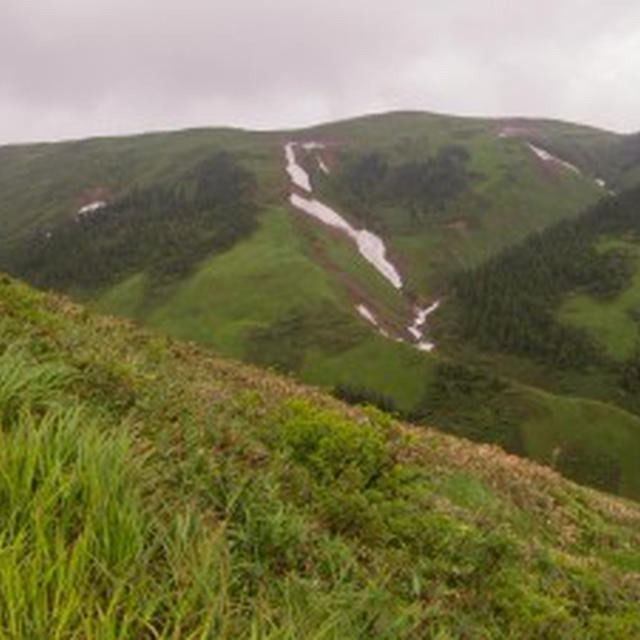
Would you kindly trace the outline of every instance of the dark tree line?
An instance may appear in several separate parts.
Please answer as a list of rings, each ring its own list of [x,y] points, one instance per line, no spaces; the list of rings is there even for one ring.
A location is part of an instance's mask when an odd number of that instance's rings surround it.
[[[457,326],[461,338],[471,340],[485,348],[505,351],[549,362],[559,366],[577,367],[600,361],[603,357],[594,343],[585,332],[558,322],[556,318],[557,307],[565,294],[576,289],[601,297],[614,296],[625,287],[634,271],[633,261],[624,251],[614,248],[604,252],[597,250],[597,241],[604,237],[640,237],[640,187],[617,196],[604,199],[575,219],[561,222],[541,232],[530,236],[518,245],[503,252],[477,268],[457,274],[454,279],[453,288],[457,312]]]
[[[620,155],[621,157],[620,164],[623,170],[627,170],[640,163],[640,133],[625,136],[620,143]]]
[[[332,389],[332,394],[339,399],[353,405],[369,405],[374,406],[390,414],[396,414],[402,417],[407,416],[398,410],[395,400],[391,397],[379,392],[364,386],[345,383],[339,383]]]
[[[368,216],[375,204],[398,204],[407,209],[414,220],[432,212],[442,209],[447,202],[466,188],[469,182],[470,176],[468,169],[469,155],[466,149],[458,145],[448,145],[439,150],[436,155],[419,160],[406,161],[399,164],[391,164],[385,155],[377,151],[347,157],[342,168],[336,176],[335,190],[356,215]]]
[[[211,253],[224,250],[252,232],[256,226],[257,207],[255,203],[256,183],[254,176],[239,165],[231,155],[221,152],[211,156],[172,184],[158,184],[144,188],[135,188],[123,197],[94,212],[68,219],[46,232],[39,233],[1,258],[3,267],[37,285],[65,290],[90,290],[117,281],[126,275],[145,270],[157,281],[165,281],[185,274],[199,261]]]

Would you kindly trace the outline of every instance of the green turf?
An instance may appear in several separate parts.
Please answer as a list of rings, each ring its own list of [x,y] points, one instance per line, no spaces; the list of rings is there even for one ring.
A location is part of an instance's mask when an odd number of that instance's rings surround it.
[[[627,241],[609,240],[601,244],[601,249],[619,248],[629,252],[635,260],[636,270],[628,286],[612,300],[600,300],[583,293],[573,293],[563,303],[558,312],[561,320],[587,330],[599,344],[604,347],[608,355],[617,360],[622,360],[631,355],[640,338],[638,319],[634,319],[634,314],[640,313],[640,246]]]
[[[640,477],[637,464],[640,454],[640,418],[604,403],[577,398],[563,397],[531,388],[515,388],[516,402],[526,408],[520,428],[527,454],[531,458],[550,465],[580,481],[623,495],[636,497],[640,496]]]
[[[399,409],[409,411],[414,408],[420,399],[429,380],[434,362],[433,357],[408,345],[400,344],[376,335],[372,336],[347,351],[334,355],[312,351],[305,360],[302,377],[310,382],[328,387],[340,384],[359,386],[374,390],[394,399]]]
[[[299,240],[295,234],[289,212],[283,209],[273,209],[263,215],[261,229],[248,241],[240,244],[229,251],[204,262],[193,276],[178,286],[151,311],[146,320],[152,325],[178,336],[190,338],[218,348],[221,352],[239,357],[243,355],[245,335],[250,329],[271,323],[291,308],[314,309],[324,301],[337,303],[337,295],[323,270],[303,253]]]
[[[343,353],[324,353],[315,349],[305,357],[301,374],[304,380],[328,386],[348,381],[382,391],[396,397],[402,407],[409,409],[422,392],[428,357],[410,347],[370,334],[370,325],[355,312],[352,302],[343,293],[336,280],[308,256],[305,250],[307,241],[295,234],[296,213],[282,209],[273,209],[263,216],[261,228],[249,241],[205,262],[190,279],[159,298],[160,302],[156,306],[145,287],[145,277],[138,275],[110,289],[98,300],[97,309],[137,318],[143,308],[146,322],[173,335],[197,340],[227,355],[241,357],[245,355],[247,336],[251,330],[269,325],[292,310],[307,310],[312,313],[321,312],[323,303],[334,306],[351,316],[353,324],[361,328],[364,335],[362,343]],[[342,244],[334,242],[328,250],[332,259],[353,276],[362,278],[364,289],[382,290],[391,310],[393,301],[406,305],[386,282],[373,273],[364,261]]]
[[[112,313],[131,318],[138,318],[146,300],[147,288],[147,277],[143,274],[136,274],[105,290],[101,296],[95,300],[93,304],[97,310],[103,313]]]

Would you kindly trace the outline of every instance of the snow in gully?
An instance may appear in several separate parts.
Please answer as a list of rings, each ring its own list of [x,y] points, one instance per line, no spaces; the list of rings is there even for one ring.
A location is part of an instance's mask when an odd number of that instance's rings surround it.
[[[286,170],[294,188],[289,197],[290,202],[294,208],[316,219],[325,225],[341,231],[354,241],[360,254],[396,289],[402,289],[403,282],[399,272],[387,257],[387,249],[382,239],[367,229],[356,229],[342,216],[336,211],[313,197],[311,180],[309,175],[303,167],[299,165],[296,156],[296,146],[301,146],[306,152],[319,152],[325,147],[321,142],[309,142],[299,145],[294,142],[288,142],[285,146]],[[424,340],[424,329],[427,317],[438,308],[439,301],[426,308],[416,308],[414,321],[406,330],[414,338],[416,348],[427,351],[433,350],[434,344]],[[383,335],[388,335],[371,312],[362,304],[355,307],[359,314],[380,330]],[[330,172],[320,155],[316,153],[316,160],[320,169],[326,174]]]
[[[290,202],[296,208],[328,225],[344,232],[355,242],[360,253],[375,269],[397,289],[402,288],[402,281],[398,272],[392,263],[386,258],[386,248],[381,238],[366,229],[357,230],[350,223],[334,210],[312,197],[307,197],[294,192],[290,196]],[[285,148],[285,152],[287,160],[287,171],[294,185],[311,194],[312,189],[309,175],[297,162],[293,143],[288,143]],[[319,143],[314,143],[313,147],[309,146],[313,143],[307,143],[304,148],[309,149],[317,149]]]

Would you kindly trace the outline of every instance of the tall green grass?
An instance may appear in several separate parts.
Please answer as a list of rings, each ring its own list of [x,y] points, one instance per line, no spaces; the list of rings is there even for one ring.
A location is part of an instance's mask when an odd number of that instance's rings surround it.
[[[63,301],[47,297],[55,311],[41,305],[41,295],[0,282],[0,400],[0,639],[305,639],[315,640],[457,638],[628,638],[640,635],[636,562],[638,512],[629,505],[603,499],[517,460],[430,432],[400,425],[376,409],[348,410],[328,398],[265,373],[209,357],[194,347],[150,336],[114,319],[96,319]],[[23,342],[5,348],[19,334]]]
[[[224,597],[222,561],[225,557],[219,541],[203,535],[199,520],[191,510],[164,520],[144,503],[153,488],[146,457],[135,448],[127,428],[103,423],[69,395],[56,394],[74,381],[68,369],[54,364],[30,364],[27,352],[13,347],[0,356],[0,564],[0,638],[72,638],[183,637],[181,633],[198,629],[202,637],[226,616],[223,606],[215,606]]]
[[[323,533],[313,532],[305,518],[279,495],[278,478],[267,472],[262,477],[241,473],[231,464],[213,468],[203,462],[201,451],[189,451],[179,471],[184,504],[159,490],[164,472],[129,424],[115,424],[75,398],[73,391],[78,374],[60,364],[35,362],[25,347],[13,346],[0,356],[0,638],[331,638],[358,637],[361,628],[377,620],[376,606],[389,596],[381,586],[361,584],[353,578],[357,563],[349,548]],[[330,459],[348,444],[348,423],[341,422],[338,443],[333,445],[330,430],[324,439]],[[305,562],[321,565],[325,583],[303,577]],[[287,432],[287,444],[305,436]],[[355,444],[368,444],[362,434]]]

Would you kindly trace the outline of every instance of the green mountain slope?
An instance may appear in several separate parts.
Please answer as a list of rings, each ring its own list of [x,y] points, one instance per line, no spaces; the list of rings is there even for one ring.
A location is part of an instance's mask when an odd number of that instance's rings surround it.
[[[561,122],[537,120],[483,120],[418,113],[398,113],[385,116],[375,116],[319,127],[310,133],[335,142],[338,159],[336,169],[338,176],[325,178],[327,194],[346,206],[356,210],[385,232],[408,274],[411,286],[422,295],[441,287],[452,272],[478,264],[497,251],[554,222],[574,215],[605,193],[594,181],[604,175],[614,189],[621,177],[622,169],[602,173],[602,156],[619,157],[624,137],[590,128]],[[387,182],[392,182],[394,169],[415,167],[421,176],[429,169],[424,163],[448,147],[459,148],[468,154],[468,185],[458,193],[438,201],[438,189],[425,190],[414,216],[405,195],[412,185],[405,180],[398,189],[385,189],[380,175],[368,181],[363,160],[374,154],[388,166]],[[558,162],[542,160],[529,146],[529,142],[574,164],[579,171],[569,169]],[[435,174],[436,187],[441,185],[447,175]],[[354,193],[355,180],[359,189]]]
[[[560,223],[508,250],[476,269],[459,274],[449,309],[449,328],[456,332],[458,341],[472,341],[480,348],[512,354],[535,363],[581,373],[583,377],[596,376],[600,378],[602,397],[628,403],[634,410],[638,409],[633,397],[623,398],[624,392],[634,392],[631,371],[637,358],[636,346],[640,337],[636,318],[638,306],[638,233],[640,229],[640,189],[636,187],[605,199],[572,221]]]
[[[503,367],[494,356],[488,368],[503,375],[496,393],[453,364],[483,359],[451,345],[445,330],[452,316],[448,302],[428,321],[440,326],[440,348],[430,355],[392,339],[401,335],[407,341],[415,303],[426,304],[448,290],[450,277],[462,267],[474,267],[536,230],[572,217],[606,192],[595,180],[601,177],[614,189],[631,181],[639,156],[636,136],[622,136],[566,123],[534,120],[484,120],[419,113],[399,113],[355,119],[302,131],[259,133],[231,130],[204,130],[0,148],[0,265],[40,286],[63,289],[104,312],[119,314],[214,348],[217,352],[296,375],[306,381],[340,389],[344,398],[368,398],[445,429],[554,465],[568,476],[609,491],[640,498],[637,474],[619,453],[637,451],[639,438],[635,417],[602,403],[596,411],[580,395],[635,408],[617,397],[615,373],[601,368],[595,382],[580,374],[578,383],[567,384],[563,374],[540,377],[530,364]],[[288,140],[323,142],[324,149],[298,147],[299,161],[310,174],[316,196],[333,205],[352,223],[376,231],[383,239],[407,286],[398,292],[356,250],[353,241],[289,206],[283,144]],[[557,313],[569,323],[610,331],[613,349],[624,349],[628,359],[634,344],[633,295],[620,304],[614,325],[578,291]],[[392,337],[383,337],[355,309],[363,303]],[[611,458],[620,464],[611,472],[600,472],[599,454],[609,470]],[[540,415],[555,429],[534,428]],[[605,431],[618,434],[601,450]],[[531,386],[540,384],[550,392],[544,398]]]
[[[204,349],[134,328],[122,320],[94,316],[64,299],[38,293],[6,277],[0,277],[0,514],[0,637],[20,637],[417,638],[630,638],[640,634],[640,509],[635,505],[573,485],[553,472],[500,451],[394,421],[378,411],[350,408],[314,390],[254,368],[218,359]]]
[[[514,137],[499,137],[513,122],[401,113],[361,118],[302,131],[258,133],[230,130],[206,130],[0,148],[0,265],[42,286],[57,288],[98,303],[100,309],[129,315],[184,336],[213,344],[224,353],[273,365],[317,381],[346,382],[333,377],[337,350],[327,332],[341,326],[340,353],[370,353],[369,343],[383,342],[363,331],[368,325],[353,308],[363,300],[393,334],[404,333],[411,320],[412,299],[431,300],[442,290],[449,273],[462,265],[475,264],[530,232],[563,217],[572,216],[602,192],[593,181],[598,167],[589,159],[580,165],[583,175],[547,167],[526,145],[527,140],[546,145],[558,140],[593,157],[598,150],[618,148],[621,136],[564,123],[532,121],[516,130]],[[351,204],[348,193],[350,161],[372,151],[386,157],[392,167],[418,162],[425,166],[438,151],[455,145],[468,155],[463,187],[415,220],[410,220],[401,190],[381,207],[372,206],[365,224],[384,237],[407,285],[408,296],[400,296],[346,242],[297,211],[283,211],[288,191],[282,145],[287,139],[309,140],[315,138],[325,141],[329,176],[319,172],[311,152],[300,159],[310,168],[317,192],[331,202]],[[244,186],[216,208],[224,181],[202,187],[200,176],[221,170],[214,163],[221,153],[229,157],[234,171],[252,175],[253,189]],[[305,265],[301,273],[316,272],[303,294],[290,296],[297,273],[273,264],[283,258],[282,264]],[[365,362],[357,356],[348,356],[345,364],[356,376],[353,382],[390,392],[383,379],[357,378]],[[239,209],[239,200],[257,211],[230,229],[224,212]],[[392,344],[384,347],[402,370],[406,348]],[[110,205],[76,220],[78,210],[94,202]],[[236,286],[246,301],[242,311],[228,300]],[[362,207],[346,208],[341,212],[356,223],[363,214]],[[412,367],[399,386],[415,388],[416,370]],[[290,346],[283,358],[278,352],[284,337]],[[286,244],[290,260],[277,254]],[[257,295],[264,283],[268,295]]]

